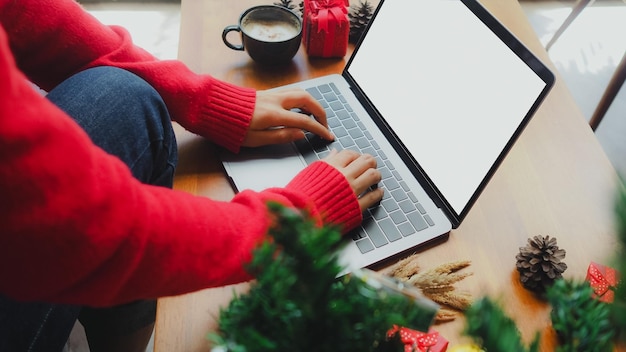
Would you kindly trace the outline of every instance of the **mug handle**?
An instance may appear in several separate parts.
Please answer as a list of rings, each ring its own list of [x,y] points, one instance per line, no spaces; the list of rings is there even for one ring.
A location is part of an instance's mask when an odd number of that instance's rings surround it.
[[[230,48],[234,50],[242,51],[244,50],[243,43],[239,45],[235,45],[231,43],[227,40],[227,34],[232,31],[236,31],[241,33],[241,30],[238,25],[232,25],[225,27],[222,34],[222,38],[225,45]]]

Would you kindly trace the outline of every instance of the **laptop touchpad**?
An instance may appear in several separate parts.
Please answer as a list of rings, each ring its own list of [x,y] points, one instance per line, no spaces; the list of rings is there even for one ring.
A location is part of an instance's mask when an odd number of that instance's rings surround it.
[[[220,156],[224,164],[226,171],[235,187],[237,191],[248,189],[259,191],[272,187],[282,187],[292,180],[294,176],[306,166],[305,162],[295,148],[294,144],[290,144],[273,145],[256,148],[242,148],[239,154],[231,153],[227,151],[223,151]]]

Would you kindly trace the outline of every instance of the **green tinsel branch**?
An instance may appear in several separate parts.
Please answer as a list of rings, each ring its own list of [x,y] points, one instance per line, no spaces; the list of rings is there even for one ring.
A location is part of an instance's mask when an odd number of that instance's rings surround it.
[[[613,350],[615,332],[615,328],[611,323],[610,317],[611,311],[610,305],[593,297],[593,290],[588,281],[578,281],[561,279],[556,281],[547,291],[547,298],[552,307],[550,314],[553,328],[556,332],[559,339],[559,345],[555,352],[585,351],[592,352],[609,352]]]
[[[427,331],[436,313],[436,306],[422,306],[412,299],[396,292],[374,288],[358,277],[347,275],[337,279],[342,267],[338,265],[336,251],[340,246],[342,237],[337,230],[329,227],[317,227],[299,214],[275,204],[270,204],[270,209],[276,216],[276,225],[269,231],[272,239],[262,244],[254,253],[249,269],[256,278],[248,293],[234,298],[228,307],[220,312],[218,333],[208,336],[220,351],[404,351],[398,336],[388,340],[387,333],[395,324],[422,331]]]
[[[474,341],[486,351],[528,352],[534,352],[538,351],[539,341],[538,333],[529,347],[527,347],[523,344],[520,333],[514,321],[504,313],[499,303],[488,297],[485,297],[472,304],[466,312],[466,325],[464,333],[474,339]]]

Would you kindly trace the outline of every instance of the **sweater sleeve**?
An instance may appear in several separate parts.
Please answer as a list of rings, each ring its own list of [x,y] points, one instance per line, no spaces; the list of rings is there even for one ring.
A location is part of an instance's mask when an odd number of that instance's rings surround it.
[[[133,44],[127,31],[117,26],[105,26],[87,12],[74,0],[0,0],[0,22],[9,36],[9,44],[19,67],[29,79],[43,89],[49,90],[76,72],[95,66],[115,66],[132,72],[143,78],[159,92],[168,107],[171,117],[185,128],[233,151],[238,151],[247,131],[254,108],[256,97],[255,90],[236,86],[209,76],[194,73],[178,60],[158,60],[150,54]]]
[[[73,120],[33,89],[27,79],[17,68],[8,48],[4,32],[0,26],[0,292],[16,299],[98,306],[106,306],[141,299],[174,295],[249,280],[243,265],[251,260],[251,251],[266,238],[271,218],[267,212],[267,202],[272,201],[306,211],[320,224],[329,223],[343,224],[345,232],[360,220],[358,202],[344,177],[327,163],[319,162],[302,171],[285,189],[272,189],[261,192],[243,191],[228,202],[221,202],[165,188],[145,185],[134,179],[125,164],[96,147]]]

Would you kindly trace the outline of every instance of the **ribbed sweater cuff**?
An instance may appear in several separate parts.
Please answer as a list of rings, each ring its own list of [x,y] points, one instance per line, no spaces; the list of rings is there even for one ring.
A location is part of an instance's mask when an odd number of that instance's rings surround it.
[[[252,89],[240,87],[219,80],[213,79],[211,83],[207,88],[208,91],[206,95],[209,99],[206,105],[199,107],[200,115],[194,127],[194,132],[208,138],[214,142],[234,152],[238,152],[246,134],[253,114],[256,101],[256,91]]]
[[[340,226],[343,233],[346,233],[359,225],[362,220],[362,214],[359,207],[358,200],[345,177],[335,168],[323,161],[319,161],[312,164],[299,173],[285,188],[298,191],[303,193],[309,197],[315,205],[322,216],[324,223]]]

